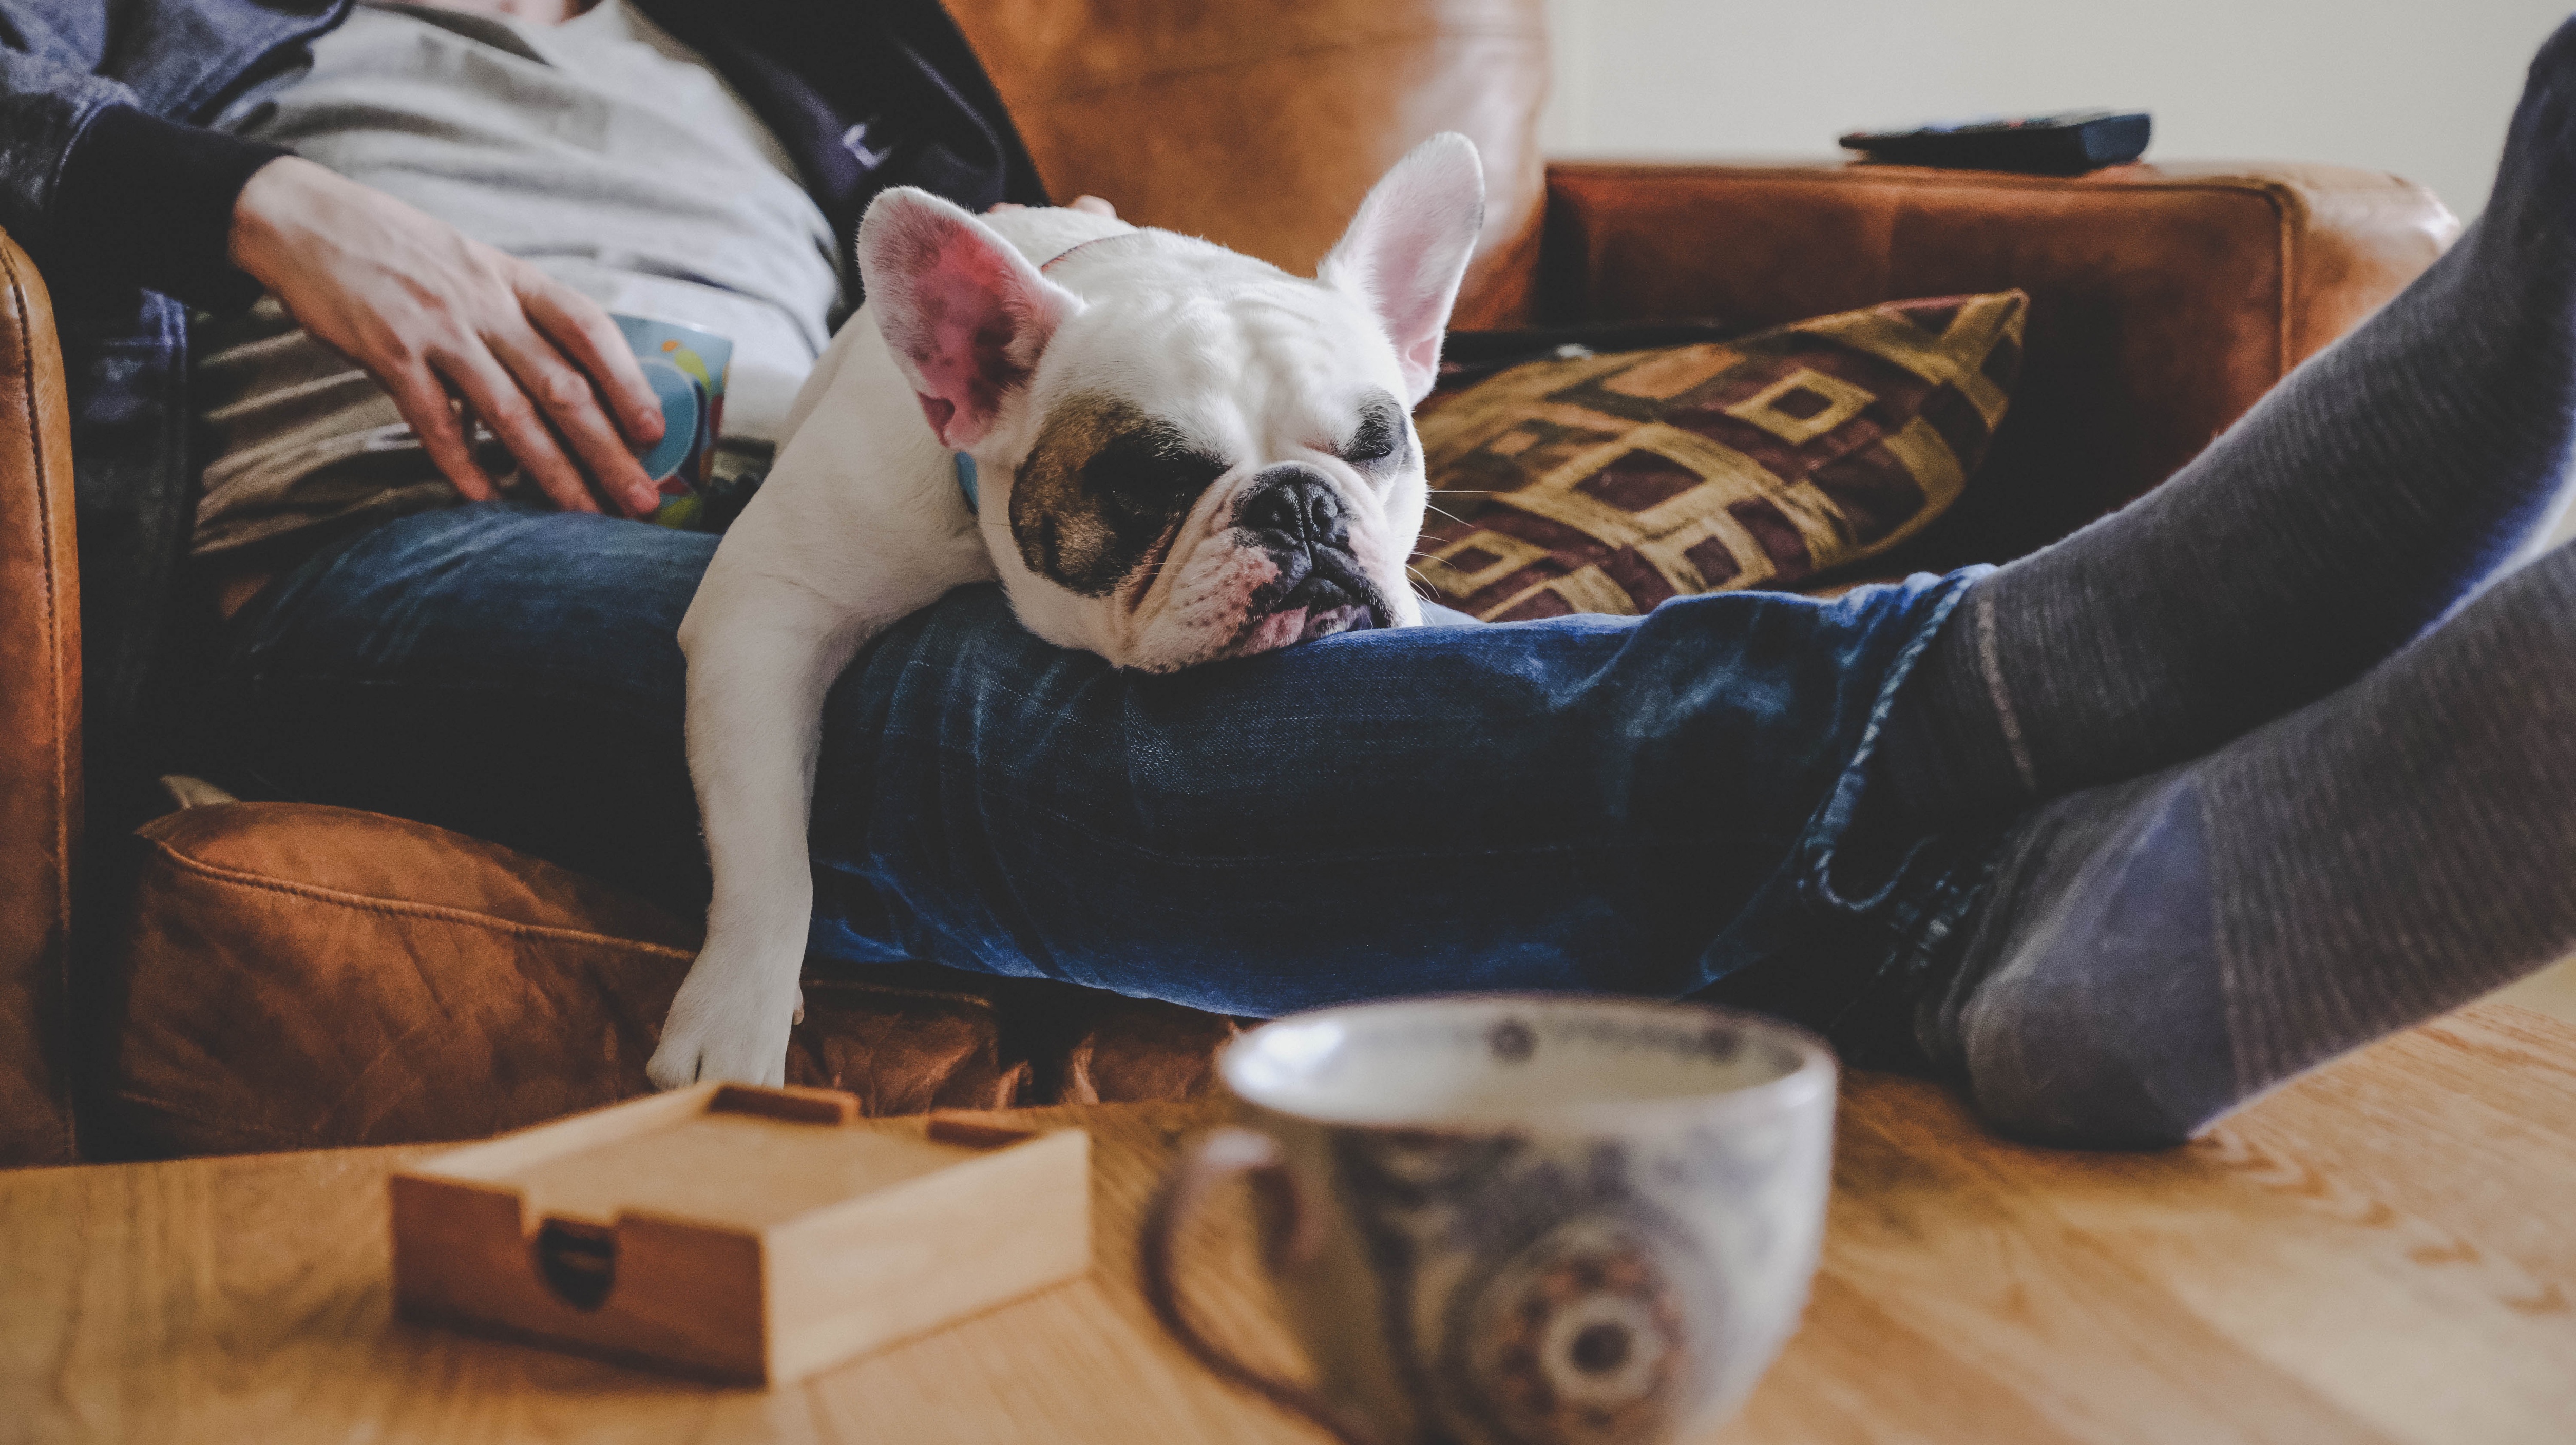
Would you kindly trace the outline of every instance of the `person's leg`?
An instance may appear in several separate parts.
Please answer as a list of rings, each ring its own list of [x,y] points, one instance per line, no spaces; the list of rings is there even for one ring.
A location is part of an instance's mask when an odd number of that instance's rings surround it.
[[[833,689],[813,823],[817,956],[850,965],[902,959],[1061,979],[1247,1015],[1348,998],[1467,987],[1583,988],[1680,995],[1752,961],[1817,953],[1807,890],[1816,817],[1858,748],[1899,661],[1933,629],[1953,585],[1871,590],[1832,602],[1749,593],[1690,599],[1649,616],[1356,634],[1163,678],[1127,673],[1030,637],[993,588],[965,589],[891,630]],[[471,506],[389,523],[297,573],[242,616],[232,762],[216,778],[254,794],[375,808],[485,836],[640,890],[681,911],[704,904],[705,880],[681,744],[682,659],[671,639],[713,541],[600,519]],[[1837,985],[1820,963],[1808,996],[1827,1008]],[[1868,977],[1870,938],[1842,963]]]
[[[1954,980],[1916,1016],[1925,1050],[1965,1081],[1980,1111],[1996,1128],[2044,1142],[2114,1146],[2174,1142],[2305,1068],[2475,997],[2576,950],[2576,546],[2517,571],[2355,683],[2185,766],[2052,801],[2014,827]]]
[[[685,915],[703,906],[708,886],[681,735],[683,662],[674,634],[717,539],[597,516],[484,503],[419,514],[380,525],[294,570],[234,620],[220,680],[203,701],[191,766],[244,797],[334,803],[452,827],[621,884]]]
[[[903,956],[996,973],[1043,976],[1245,1016],[1362,998],[1486,988],[1587,990],[1679,997],[1755,963],[1796,955],[1807,983],[1774,1001],[1827,1026],[1843,981],[1868,977],[1889,940],[1840,931],[1812,888],[1821,817],[1904,653],[1927,636],[1956,584],[1922,585],[1834,600],[1742,593],[1683,599],[1642,618],[1570,617],[1542,623],[1361,632],[1166,676],[1119,672],[1094,656],[1047,647],[1013,624],[997,590],[969,589],[901,625],[845,675],[830,697],[813,823],[817,954],[851,961]]]
[[[2512,123],[2497,183],[2485,214],[2446,256],[2367,323],[2297,370],[2179,475],[2133,505],[1979,583],[1903,698],[1891,739],[1892,776],[1923,817],[2014,806],[2178,763],[2346,683],[2440,617],[2545,525],[2559,501],[2576,432],[2576,22],[2541,50]]]

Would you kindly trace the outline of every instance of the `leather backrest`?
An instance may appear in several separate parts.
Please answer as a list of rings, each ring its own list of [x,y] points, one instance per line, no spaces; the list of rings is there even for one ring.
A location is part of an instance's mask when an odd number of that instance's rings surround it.
[[[1706,318],[1759,328],[1898,299],[2020,288],[2031,295],[2021,379],[1987,462],[1955,509],[1903,553],[1903,564],[1930,568],[2006,559],[2043,544],[2151,489],[2190,459],[2302,359],[2356,324],[2439,256],[2459,224],[2427,190],[2381,172],[2271,162],[2115,168],[2076,178],[1854,165],[1670,165],[1563,162],[1552,168],[1544,311],[1557,321]]]
[[[1135,222],[1203,236],[1306,275],[1337,238],[1369,186],[1413,144],[1444,129],[1466,133],[1483,153],[1488,191],[1485,231],[1453,324],[1478,328],[1513,324],[1527,317],[1545,187],[1536,127],[1549,76],[1542,0],[1155,0],[946,0],[950,12],[983,62],[1057,199],[1097,193]]]
[[[25,252],[0,234],[0,1165],[70,1162],[74,1155],[67,1013],[71,881],[81,813],[80,638],[69,435],[63,372],[48,294]]]

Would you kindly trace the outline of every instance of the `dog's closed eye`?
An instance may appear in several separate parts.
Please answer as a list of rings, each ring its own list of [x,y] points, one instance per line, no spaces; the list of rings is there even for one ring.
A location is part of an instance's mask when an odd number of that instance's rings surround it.
[[[1192,505],[1203,491],[1230,468],[1225,458],[1193,446],[1175,430],[1158,422],[1145,422],[1115,436],[1082,466],[1084,488],[1097,497],[1119,525],[1149,523],[1157,528]]]
[[[1367,467],[1396,459],[1409,443],[1402,415],[1393,398],[1381,392],[1376,394],[1363,403],[1358,424],[1350,439],[1339,450],[1340,459],[1356,467]]]
[[[1209,487],[1230,468],[1226,459],[1197,446],[1173,426],[1117,398],[1097,395],[1070,398],[1060,403],[1017,473],[1010,508],[1012,530],[1024,563],[1033,571],[1082,596],[1106,596],[1141,564]]]

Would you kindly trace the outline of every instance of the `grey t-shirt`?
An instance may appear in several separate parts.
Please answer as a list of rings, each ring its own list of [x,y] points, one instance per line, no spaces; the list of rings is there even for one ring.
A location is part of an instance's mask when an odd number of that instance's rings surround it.
[[[536,26],[413,6],[364,4],[315,44],[311,69],[246,98],[216,122],[224,130],[273,143],[400,199],[573,285],[609,309],[695,325],[729,336],[735,344],[724,419],[728,439],[773,442],[797,386],[830,336],[843,280],[829,223],[799,183],[791,160],[739,97],[692,52],[619,0],[609,0],[561,26]],[[200,328],[196,388],[207,462],[193,548],[198,555],[276,560],[338,528],[456,501],[380,386],[294,325],[272,297],[247,314]],[[486,463],[508,468],[507,455],[487,446]]]

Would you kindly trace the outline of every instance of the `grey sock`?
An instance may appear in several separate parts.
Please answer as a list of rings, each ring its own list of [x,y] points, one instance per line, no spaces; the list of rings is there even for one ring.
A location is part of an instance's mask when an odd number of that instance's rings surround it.
[[[2013,831],[1954,981],[1917,1013],[1918,1036],[1936,1061],[1963,1075],[1980,1110],[1996,1128],[2048,1143],[2134,1145],[2179,1141],[2237,1104],[2330,1057],[2455,1006],[2576,950],[2576,546],[2517,571],[2355,683],[2184,766],[2049,802]]]
[[[2128,777],[2200,754],[2253,725],[2343,685],[2440,617],[2546,522],[2558,499],[2576,429],[2576,21],[2548,41],[2533,64],[2487,212],[2453,250],[2369,322],[2297,370],[2183,471],[2145,499],[1978,584],[1924,662],[1888,733],[1888,767],[1901,795],[1927,817],[2016,804]]]

